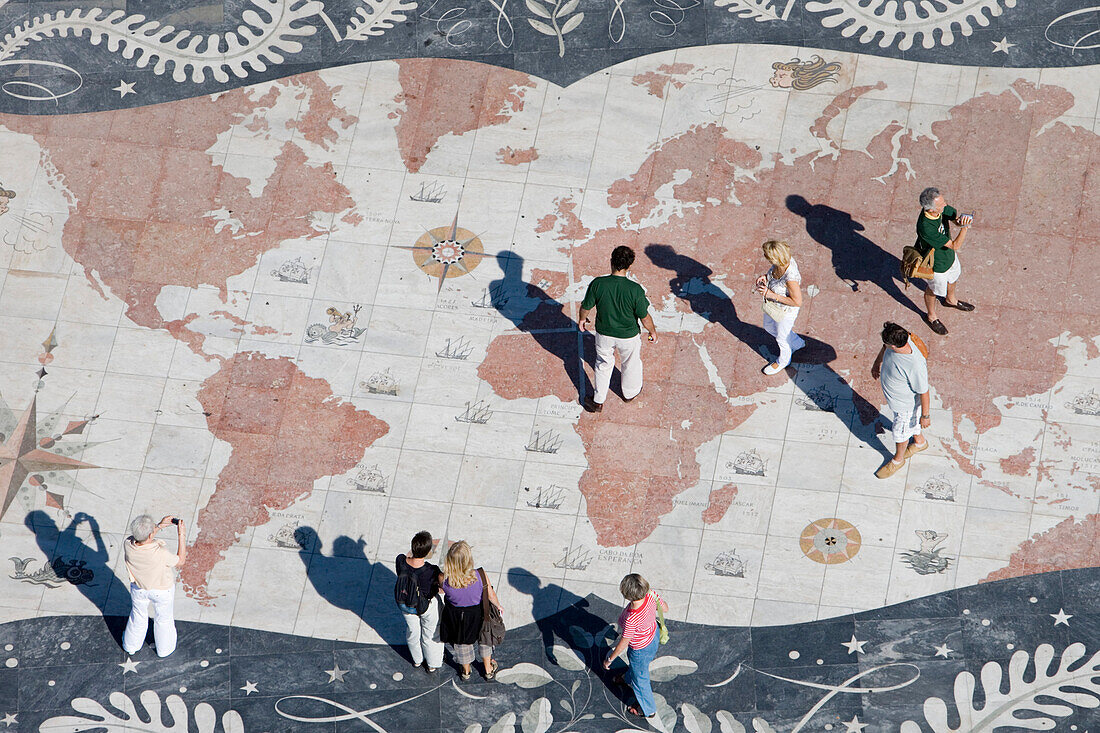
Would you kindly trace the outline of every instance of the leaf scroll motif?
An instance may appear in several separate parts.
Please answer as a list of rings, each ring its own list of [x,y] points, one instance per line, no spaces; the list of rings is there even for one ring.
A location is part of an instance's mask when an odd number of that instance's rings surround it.
[[[772,6],[773,0],[716,0],[715,7],[726,7],[731,13],[743,18],[751,18],[758,22],[763,22],[782,19]]]
[[[701,711],[695,706],[685,702],[681,707],[684,721],[684,726],[688,733],[711,733],[712,728],[712,724],[708,716]]]
[[[580,0],[565,0],[564,4],[559,0],[554,0],[553,8],[548,10],[536,0],[525,0],[528,8],[532,13],[550,21],[550,24],[530,17],[526,19],[534,30],[545,35],[557,37],[559,57],[565,57],[564,35],[576,29],[583,20],[584,16],[583,12],[573,14]]]
[[[525,689],[531,689],[545,685],[553,681],[551,675],[540,667],[532,663],[522,662],[510,668],[498,672],[496,676],[497,681],[506,684],[513,684]]]
[[[139,714],[133,700],[121,692],[112,692],[109,697],[109,702],[117,711],[110,711],[100,703],[88,698],[75,698],[71,703],[74,710],[86,717],[60,716],[51,718],[41,724],[40,731],[68,731],[72,733],[98,731],[137,733],[189,733],[189,719],[187,705],[179,695],[168,695],[164,701],[170,723],[164,725],[159,694],[148,689],[138,696],[145,714]],[[216,733],[218,720],[214,710],[208,703],[200,703],[194,707],[195,730],[199,733]],[[242,718],[236,711],[230,710],[223,714],[221,724],[221,733],[245,733]]]
[[[362,0],[362,5],[357,8],[349,23],[344,40],[366,40],[370,37],[380,36],[398,23],[402,23],[408,20],[407,13],[417,9],[417,3],[412,0]]]
[[[985,699],[984,707],[978,708],[975,704],[976,681],[973,674],[963,671],[956,676],[954,688],[954,701],[960,723],[958,728],[951,726],[948,720],[948,706],[940,697],[929,697],[924,704],[924,716],[933,733],[992,733],[1000,729],[1013,727],[1031,730],[1052,730],[1058,726],[1057,718],[1073,715],[1074,707],[1095,708],[1100,704],[1100,650],[1082,664],[1071,670],[1086,654],[1085,645],[1074,642],[1064,650],[1056,668],[1051,667],[1055,656],[1052,645],[1044,644],[1036,648],[1034,655],[1034,678],[1029,681],[1025,679],[1029,664],[1029,654],[1022,650],[1015,652],[1008,662],[1008,692],[1002,692],[1003,670],[1000,663],[993,661],[986,663],[981,670],[981,683]],[[923,727],[910,719],[901,725],[901,733],[921,733]],[[1038,713],[1030,718],[1018,718],[1016,712]]]
[[[550,701],[547,698],[543,697],[534,701],[529,708],[524,714],[521,720],[521,726],[523,733],[545,733],[553,723],[554,719],[552,714]]]
[[[745,733],[745,728],[729,711],[723,710],[719,710],[715,716],[718,721],[720,733]]]
[[[583,671],[588,667],[585,663],[577,654],[573,649],[559,645],[554,645],[552,650],[554,657],[557,661],[558,666],[570,671]]]
[[[492,726],[488,729],[488,733],[515,733],[515,724],[517,719],[515,713],[509,712],[503,716]]]
[[[698,670],[698,666],[694,661],[682,659],[674,656],[660,656],[650,664],[650,679],[655,682],[667,682],[679,676],[691,674]]]
[[[142,14],[127,15],[123,10],[105,10],[98,8],[64,10],[44,14],[17,26],[0,41],[0,60],[6,60],[31,43],[56,36],[86,36],[93,45],[105,44],[108,51],[121,54],[126,59],[137,59],[137,67],[152,65],[155,74],[162,75],[171,67],[174,82],[204,83],[210,74],[219,83],[229,82],[229,71],[238,78],[246,78],[251,71],[262,72],[285,61],[286,56],[299,53],[304,47],[301,40],[314,34],[318,28],[306,20],[318,17],[325,7],[317,0],[303,2],[272,0],[250,0],[250,7],[241,14],[242,23],[235,31],[205,36],[148,19]]]

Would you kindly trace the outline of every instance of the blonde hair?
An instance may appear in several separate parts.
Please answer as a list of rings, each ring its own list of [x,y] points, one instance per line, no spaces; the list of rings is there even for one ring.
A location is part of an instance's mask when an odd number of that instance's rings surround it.
[[[842,68],[840,63],[834,62],[825,62],[819,55],[813,55],[809,61],[802,61],[796,57],[789,62],[776,62],[771,66],[775,70],[786,70],[792,73],[792,88],[797,91],[805,91],[826,82],[837,83],[836,76]]]
[[[452,588],[464,588],[472,584],[476,579],[473,557],[471,548],[467,542],[461,540],[451,545],[446,555],[443,566],[443,573],[446,581]]]
[[[632,602],[640,600],[646,597],[650,589],[648,582],[640,575],[635,573],[631,573],[623,577],[620,583],[620,591],[625,599]]]
[[[791,260],[791,251],[787,242],[780,240],[768,240],[762,246],[762,248],[765,258],[777,268],[780,272],[785,271]]]

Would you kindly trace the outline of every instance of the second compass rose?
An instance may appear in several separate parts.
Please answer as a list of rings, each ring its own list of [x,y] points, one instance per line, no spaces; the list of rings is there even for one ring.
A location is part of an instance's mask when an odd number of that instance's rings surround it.
[[[458,226],[458,213],[450,225],[427,230],[412,246],[399,246],[413,252],[414,262],[427,274],[438,279],[437,294],[441,289],[445,279],[471,273],[485,255],[480,238],[472,232]]]

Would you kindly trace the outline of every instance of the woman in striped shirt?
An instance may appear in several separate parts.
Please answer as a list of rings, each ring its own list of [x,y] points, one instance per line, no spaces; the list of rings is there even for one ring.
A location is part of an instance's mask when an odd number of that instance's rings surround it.
[[[657,713],[649,675],[649,666],[657,654],[659,643],[657,616],[658,602],[665,613],[669,608],[656,591],[651,591],[648,582],[638,574],[633,573],[625,576],[620,583],[620,591],[628,603],[617,621],[621,630],[618,641],[604,662],[605,669],[609,669],[614,659],[626,652],[630,668],[628,680],[637,700],[637,706],[628,706],[628,712],[637,716],[653,717]]]

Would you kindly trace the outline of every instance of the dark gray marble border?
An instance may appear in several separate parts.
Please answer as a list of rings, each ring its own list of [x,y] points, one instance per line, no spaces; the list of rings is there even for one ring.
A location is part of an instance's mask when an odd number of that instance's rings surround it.
[[[476,677],[462,684],[448,665],[432,676],[410,666],[401,646],[344,643],[181,621],[179,647],[172,656],[159,660],[148,645],[129,661],[118,646],[123,617],[64,617],[31,619],[0,625],[0,725],[9,720],[20,731],[96,729],[93,713],[134,733],[155,729],[123,712],[132,704],[139,719],[160,704],[164,725],[188,711],[190,732],[207,733],[224,729],[197,726],[195,716],[212,713],[227,723],[239,718],[246,732],[427,731],[609,732],[650,727],[624,713],[630,698],[601,668],[608,628],[619,609],[591,596],[535,624],[511,630],[497,654],[502,670],[496,683]],[[1050,721],[1037,729],[1088,731],[1100,723],[1100,615],[1096,615],[1100,568],[1051,573],[974,586],[864,613],[786,627],[726,628],[676,622],[652,669],[664,730],[776,733],[826,730],[862,733],[935,731],[924,711],[925,699],[942,698],[952,730],[985,730],[987,695],[995,695],[998,714]],[[960,710],[953,697],[957,678],[968,673],[978,678],[974,698]],[[62,719],[83,714],[87,728]],[[1002,720],[998,731],[1018,730]]]
[[[1018,67],[1068,67],[1100,63],[1100,0],[936,0],[937,16],[920,10],[915,18],[897,18],[891,23],[858,7],[885,8],[889,0],[556,0],[478,0],[226,0],[213,4],[167,0],[107,0],[100,2],[9,0],[0,10],[0,112],[27,114],[64,114],[141,106],[200,95],[312,70],[374,60],[416,58],[457,58],[517,69],[564,86],[620,62],[662,50],[715,44],[766,43],[790,47],[792,57],[801,46],[942,64]],[[247,54],[227,54],[225,61],[239,60],[237,75],[222,67],[228,78],[221,82],[208,70],[202,80],[173,81],[172,73],[185,54],[148,55],[145,67],[133,38],[117,43],[107,31],[98,45],[92,45],[90,33],[59,35],[76,13],[85,19],[99,7],[100,29],[133,30],[140,25],[125,20],[139,15],[158,24],[145,32],[146,50],[154,48],[156,30],[168,26],[202,36],[233,31],[245,22],[270,24],[279,13],[297,17],[286,27],[302,47],[298,51],[282,43],[281,62],[269,55],[262,68]],[[347,36],[359,12],[405,3],[396,20],[373,35]],[[25,33],[26,26],[39,22],[55,29],[52,35]],[[559,38],[546,33],[550,23],[569,31]],[[156,73],[158,59],[176,56],[160,75]],[[121,14],[111,24],[103,20],[109,10]],[[127,59],[123,52],[129,44],[136,55]],[[270,9],[256,14],[255,1]],[[166,34],[161,47],[177,36]],[[861,24],[858,17],[880,19]],[[557,12],[551,20],[538,15]]]

